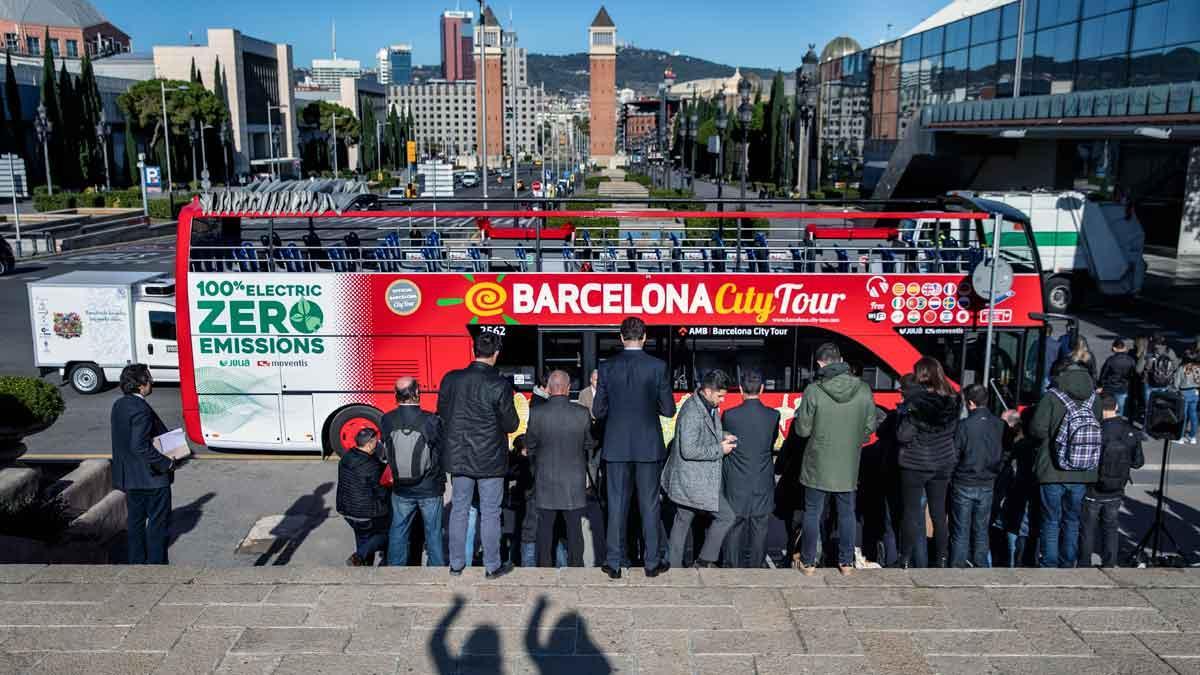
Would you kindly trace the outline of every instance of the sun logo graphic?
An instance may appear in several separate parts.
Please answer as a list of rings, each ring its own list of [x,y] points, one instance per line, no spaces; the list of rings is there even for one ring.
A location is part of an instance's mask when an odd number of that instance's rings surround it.
[[[467,290],[462,298],[439,298],[436,302],[437,306],[444,307],[462,305],[473,315],[469,323],[478,324],[481,318],[501,317],[505,323],[511,325],[520,323],[516,320],[503,312],[508,301],[508,290],[499,284],[505,275],[498,276],[495,282],[485,281],[475,281],[472,275],[464,275],[472,284]]]
[[[889,289],[889,284],[887,280],[880,276],[872,276],[867,282],[866,288],[870,297],[874,299],[879,298],[888,293]]]

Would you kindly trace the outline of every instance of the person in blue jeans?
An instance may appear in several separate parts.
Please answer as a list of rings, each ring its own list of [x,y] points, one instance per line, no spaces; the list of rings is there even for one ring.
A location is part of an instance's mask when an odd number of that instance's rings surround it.
[[[1005,424],[988,409],[989,394],[986,388],[978,383],[963,390],[969,416],[958,425],[955,438],[958,460],[952,477],[951,506],[950,565],[956,567],[965,567],[968,561],[976,568],[990,567],[988,538],[989,524],[993,506],[993,491],[996,480],[1004,466],[1003,447]]]
[[[1200,411],[1197,406],[1200,402],[1200,353],[1190,347],[1184,353],[1182,365],[1177,369],[1174,385],[1183,397],[1185,409],[1183,434],[1178,442],[1196,444],[1198,432],[1200,428]]]
[[[443,497],[445,489],[445,475],[441,460],[441,423],[439,417],[420,408],[420,385],[414,377],[400,377],[395,384],[396,408],[382,417],[380,427],[385,446],[385,455],[394,477],[391,495],[392,516],[388,539],[388,561],[391,566],[408,566],[412,526],[418,512],[422,522],[428,566],[446,566],[446,558],[443,540]],[[408,479],[413,473],[411,456],[399,457],[397,451],[400,446],[395,441],[407,437],[415,440],[411,443],[405,443],[404,447],[416,447],[414,454],[426,453],[428,469],[422,474]],[[421,435],[418,441],[412,434]]]
[[[1067,416],[1069,406],[1090,406],[1098,424],[1101,417],[1099,397],[1095,395],[1095,384],[1086,367],[1072,363],[1062,368],[1054,378],[1051,389],[1039,401],[1029,427],[1029,434],[1038,442],[1033,469],[1039,482],[1041,499],[1039,543],[1042,567],[1074,567],[1077,559],[1080,527],[1081,506],[1087,486],[1097,481],[1097,470],[1068,470],[1061,467],[1056,457],[1058,448],[1056,437]]]

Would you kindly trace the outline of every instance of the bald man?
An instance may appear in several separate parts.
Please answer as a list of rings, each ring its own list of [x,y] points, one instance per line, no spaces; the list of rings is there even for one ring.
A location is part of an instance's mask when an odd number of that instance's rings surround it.
[[[591,433],[591,415],[586,408],[569,400],[570,378],[566,372],[557,369],[548,376],[547,387],[550,397],[543,405],[531,410],[525,439],[534,477],[534,503],[539,512],[537,539],[538,565],[545,567],[552,566],[554,546],[554,531],[559,515],[563,518],[567,536],[568,564],[574,567],[583,566],[582,518],[587,505],[586,484],[588,462],[594,443]]]
[[[433,567],[443,567],[447,564],[443,536],[443,498],[446,476],[442,463],[442,425],[438,416],[420,407],[420,385],[414,377],[400,377],[395,384],[396,408],[383,416],[380,425],[386,460],[391,467],[394,478],[391,496],[392,514],[388,548],[388,561],[391,566],[408,565],[411,527],[417,511],[421,514],[426,551],[426,565]]]

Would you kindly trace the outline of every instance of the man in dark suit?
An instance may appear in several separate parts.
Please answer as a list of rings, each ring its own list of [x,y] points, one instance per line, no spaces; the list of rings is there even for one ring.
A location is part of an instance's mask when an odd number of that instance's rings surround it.
[[[171,486],[175,462],[154,448],[153,439],[168,430],[146,400],[153,388],[153,381],[148,367],[143,364],[132,364],[125,367],[119,380],[123,395],[112,406],[110,422],[112,441],[112,479],[114,488],[126,494],[127,516],[128,564],[166,564],[169,518],[171,507]]]
[[[620,330],[624,350],[601,364],[593,408],[594,418],[605,421],[602,458],[606,463],[606,483],[609,506],[607,528],[607,562],[601,568],[612,579],[620,579],[623,554],[621,537],[634,489],[636,489],[645,545],[644,564],[647,576],[654,577],[668,570],[670,565],[660,559],[659,533],[660,513],[659,479],[666,452],[659,416],[672,417],[676,409],[665,362],[643,353],[647,327],[641,319],[632,316],[621,323]]]
[[[764,405],[759,399],[765,382],[761,372],[751,369],[742,372],[740,384],[744,402],[723,414],[723,429],[737,437],[737,451],[725,456],[722,476],[724,493],[737,518],[726,539],[724,558],[724,567],[743,567],[762,568],[765,560],[768,519],[774,508],[774,471],[772,452],[779,428],[780,413]]]

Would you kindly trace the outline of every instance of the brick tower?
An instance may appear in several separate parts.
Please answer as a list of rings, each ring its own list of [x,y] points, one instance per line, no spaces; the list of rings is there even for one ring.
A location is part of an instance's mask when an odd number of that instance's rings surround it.
[[[615,72],[616,60],[616,27],[603,5],[588,28],[590,72],[590,153],[592,161],[601,166],[611,166],[615,164],[616,116]]]
[[[480,98],[482,89],[486,94],[486,126],[487,154],[489,171],[498,169],[504,155],[504,127],[502,123],[505,106],[502,75],[501,27],[490,7],[485,7],[483,13],[484,26],[476,28],[474,55],[475,59],[477,138],[477,147],[482,147],[484,123],[483,118],[483,106]]]

